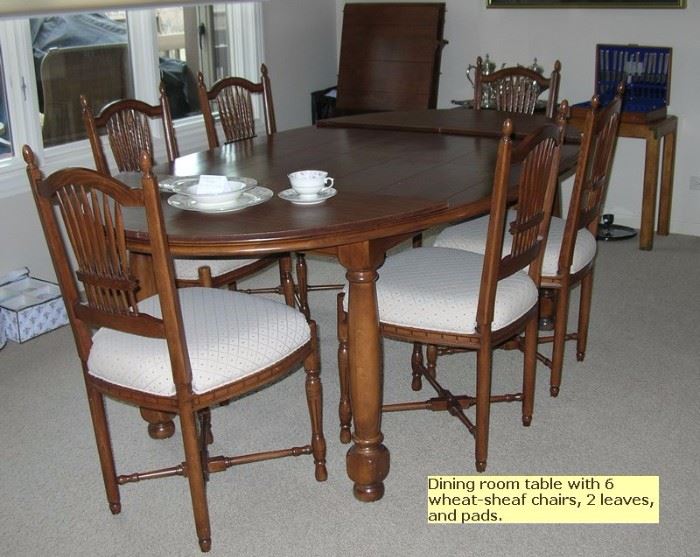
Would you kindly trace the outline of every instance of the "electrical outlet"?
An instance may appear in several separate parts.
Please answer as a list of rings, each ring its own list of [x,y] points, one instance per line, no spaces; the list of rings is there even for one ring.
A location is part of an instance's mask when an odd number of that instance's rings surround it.
[[[696,191],[700,191],[700,176],[692,176],[690,177],[689,186],[690,190]]]

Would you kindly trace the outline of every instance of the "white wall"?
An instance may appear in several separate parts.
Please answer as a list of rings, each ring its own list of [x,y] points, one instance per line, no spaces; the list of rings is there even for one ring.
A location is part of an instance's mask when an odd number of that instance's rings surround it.
[[[450,41],[443,51],[438,107],[449,107],[451,100],[472,97],[473,91],[465,76],[467,65],[487,52],[500,67],[501,63],[530,65],[535,57],[550,72],[556,58],[562,62],[562,77],[560,99],[566,98],[572,103],[587,100],[593,94],[595,46],[599,43],[636,44],[673,47],[673,73],[669,113],[679,116],[671,232],[700,235],[700,191],[689,190],[690,176],[700,176],[700,157],[697,153],[700,137],[700,72],[697,64],[700,54],[700,1],[690,0],[685,10],[595,9],[486,9],[486,0],[446,0],[445,38]],[[643,140],[621,139],[619,144],[605,210],[615,214],[617,222],[638,228],[640,223],[644,146]],[[341,33],[343,0],[337,0],[338,41]]]
[[[335,85],[337,78],[336,29],[336,13],[334,0],[271,0],[263,4],[266,62],[270,71],[278,129],[282,130],[311,124],[310,92]]]
[[[270,0],[263,4],[264,56],[270,72],[278,129],[282,130],[311,124],[310,103],[310,92],[334,84],[337,76],[336,33],[336,8],[333,0]],[[33,275],[51,280],[55,277],[32,197],[27,184],[26,193],[0,199],[0,274],[22,266],[29,266]],[[84,165],[92,167],[92,158],[86,148]],[[181,145],[182,152],[189,152],[197,149],[196,145]],[[200,149],[206,148],[205,136],[202,132]]]

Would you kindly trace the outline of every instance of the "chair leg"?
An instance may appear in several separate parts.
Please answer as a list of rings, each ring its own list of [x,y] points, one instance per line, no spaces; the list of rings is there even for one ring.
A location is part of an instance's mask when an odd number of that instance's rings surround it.
[[[482,344],[477,353],[476,409],[476,425],[475,436],[476,440],[475,457],[476,470],[479,472],[485,471],[487,462],[490,410],[491,386],[492,356],[492,348],[490,345],[490,339],[482,339]]]
[[[320,367],[317,336],[315,323],[311,322],[312,345],[313,349],[311,354],[307,357],[304,363],[306,374],[305,388],[311,424],[312,436],[311,443],[315,466],[315,477],[318,482],[327,480],[326,457],[326,444],[322,424],[322,415],[323,411],[322,400],[322,386],[320,376]]]
[[[580,300],[579,315],[577,337],[577,360],[583,362],[586,350],[591,308],[593,281],[593,268],[581,279],[580,294]]]
[[[211,548],[211,534],[204,473],[200,450],[199,436],[197,430],[197,417],[189,404],[189,408],[181,408],[180,419],[184,449],[186,469],[190,490],[196,529],[200,547],[203,552],[208,552]]]
[[[524,426],[530,426],[534,408],[534,401],[536,377],[538,324],[538,318],[536,316],[527,323],[525,331],[524,368],[523,377],[522,422]]]
[[[427,368],[427,372],[432,378],[436,378],[436,368],[438,353],[438,346],[433,344],[427,346],[426,350]]]
[[[199,412],[200,428],[200,432],[202,447],[203,449],[207,448],[203,445],[209,445],[213,444],[214,440],[213,435],[211,424],[211,408],[204,408]],[[230,401],[226,401],[227,405]]]
[[[304,253],[297,253],[296,258],[297,295],[299,302],[299,309],[309,321],[310,318],[310,312],[308,302],[308,268],[306,262]]]
[[[295,298],[295,287],[292,275],[292,266],[291,257],[288,255],[283,255],[279,260],[280,283],[282,288],[282,292],[286,304],[291,307],[296,307]]]
[[[338,348],[338,361],[340,392],[339,409],[338,407],[340,426],[340,439],[341,443],[346,444],[351,441],[351,429],[352,411],[349,390],[349,363],[347,314],[343,308],[344,292],[337,295],[337,324]]]
[[[554,329],[550,378],[550,395],[554,397],[558,396],[561,384],[565,349],[570,295],[570,286],[568,282],[564,282],[559,290]]]
[[[88,399],[93,425],[105,488],[110,510],[114,514],[120,513],[121,509],[120,496],[111,442],[106,414],[104,404],[104,399],[103,395],[90,385],[86,383]]]
[[[198,277],[201,287],[207,287],[211,288],[213,284],[213,281],[210,267],[205,265],[198,268]]]
[[[426,366],[423,365],[422,346],[420,343],[414,343],[414,349],[412,357],[412,368],[413,370],[411,390],[418,391],[422,390],[422,373],[425,372],[432,378],[436,378],[436,368],[438,353],[438,349],[437,345],[426,345]]]
[[[424,369],[422,344],[414,341],[413,346],[413,351],[411,359],[412,373],[412,380],[411,387],[413,391],[420,391],[422,388],[422,370]]]

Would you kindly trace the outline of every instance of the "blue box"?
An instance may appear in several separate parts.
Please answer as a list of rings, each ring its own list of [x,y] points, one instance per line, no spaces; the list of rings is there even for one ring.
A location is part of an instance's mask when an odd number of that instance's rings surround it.
[[[597,44],[594,92],[599,95],[603,106],[610,102],[615,95],[617,85],[623,80],[625,84],[625,91],[622,108],[622,121],[644,123],[664,118],[667,113],[667,107],[670,102],[670,93],[672,58],[672,49],[668,47],[645,46],[633,44],[625,45]],[[577,103],[572,108],[572,116],[578,116],[577,112],[590,106],[590,102]]]

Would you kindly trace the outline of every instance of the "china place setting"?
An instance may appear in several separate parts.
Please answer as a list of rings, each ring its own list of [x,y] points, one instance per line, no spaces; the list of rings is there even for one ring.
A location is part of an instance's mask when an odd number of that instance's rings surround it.
[[[192,177],[174,178],[164,182],[174,194],[168,199],[168,203],[175,208],[206,213],[224,213],[238,211],[264,202],[271,198],[273,194],[272,190],[257,185],[256,179],[248,178],[207,175]]]
[[[292,187],[279,193],[279,197],[294,204],[301,205],[315,205],[323,202],[337,194],[337,190],[333,187],[334,183],[334,179],[328,176],[327,171],[313,170],[303,170],[288,174],[289,181]]]
[[[162,190],[171,191],[178,191],[178,193],[187,193],[180,190],[199,183],[202,178],[208,179],[207,175],[185,176],[163,175],[157,175],[159,186]],[[242,182],[251,188],[258,185],[257,180],[253,178],[236,176],[225,176],[227,182]],[[225,178],[222,176],[216,176],[216,178]],[[137,173],[140,178],[140,172]]]

